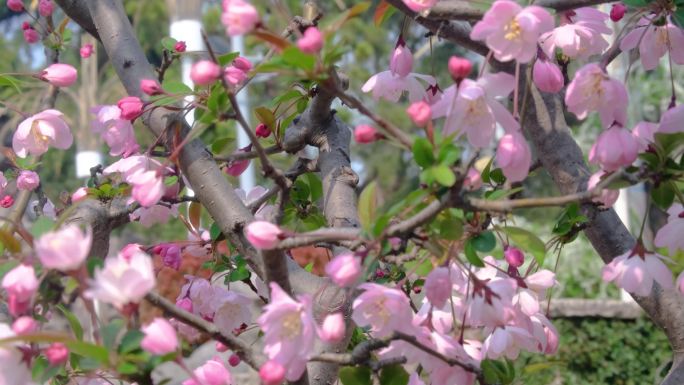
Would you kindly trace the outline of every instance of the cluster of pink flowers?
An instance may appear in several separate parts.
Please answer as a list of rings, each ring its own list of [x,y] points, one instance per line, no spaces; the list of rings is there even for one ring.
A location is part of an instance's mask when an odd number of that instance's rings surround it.
[[[144,207],[150,207],[156,204],[162,197],[165,193],[167,188],[164,184],[164,177],[167,170],[161,163],[156,160],[144,155],[133,155],[126,158],[122,159],[104,169],[103,173],[106,175],[116,173],[120,173],[124,181],[132,186],[131,195],[133,199]]]
[[[111,105],[102,105],[94,107],[91,111],[95,115],[96,119],[92,121],[91,126],[93,132],[101,136],[110,148],[110,155],[117,156],[127,157],[138,152],[140,148],[137,142],[131,120],[123,118],[123,111],[119,106]]]
[[[251,32],[258,24],[260,19],[257,9],[247,1],[243,0],[223,0],[222,4],[223,8],[223,12],[221,16],[221,21],[226,28],[226,33],[230,36],[242,35]]]
[[[239,57],[232,61],[231,65],[227,66],[222,70],[220,66],[214,62],[209,60],[202,60],[194,64],[191,69],[190,77],[195,84],[203,86],[210,85],[217,81],[223,76],[224,83],[232,88],[237,88],[242,85],[247,78],[249,72],[252,68],[252,63],[247,59],[243,57]]]

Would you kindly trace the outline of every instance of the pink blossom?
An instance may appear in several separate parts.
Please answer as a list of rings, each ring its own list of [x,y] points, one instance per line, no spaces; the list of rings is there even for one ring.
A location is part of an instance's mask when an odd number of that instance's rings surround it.
[[[192,65],[190,76],[193,82],[198,85],[208,85],[213,83],[220,78],[221,74],[221,67],[215,63],[211,61],[207,60],[202,60]]]
[[[67,87],[73,84],[77,79],[77,70],[71,65],[60,63],[55,63],[44,69],[39,75],[41,79],[57,87]]]
[[[44,154],[50,146],[60,149],[67,149],[73,144],[73,137],[69,127],[64,120],[62,112],[52,109],[48,109],[43,111],[28,118],[21,122],[14,134],[12,142],[13,149],[17,156],[21,158],[26,158],[29,154],[37,156]]]
[[[425,279],[424,288],[426,297],[435,307],[440,308],[444,307],[452,292],[452,287],[449,268],[443,267],[439,267],[432,270]]]
[[[227,174],[235,177],[239,176],[249,167],[250,163],[250,159],[245,159],[241,160],[233,160],[228,163],[224,169]],[[245,153],[251,151],[252,146],[251,144],[243,148],[238,149],[235,153]]]
[[[223,363],[216,358],[213,359],[209,360],[203,365],[194,370],[193,373],[198,381],[193,378],[183,381],[182,385],[232,385],[232,377],[230,373]]]
[[[542,269],[524,278],[525,283],[530,290],[534,291],[543,297],[545,294],[545,290],[551,287],[556,284],[555,273],[549,270]]]
[[[259,376],[263,383],[263,385],[281,385],[285,378],[285,370],[284,366],[274,360],[270,360],[259,368]]]
[[[21,190],[30,191],[34,190],[40,184],[40,180],[39,176],[36,172],[28,170],[21,170],[17,178],[17,188]]]
[[[178,53],[182,53],[186,51],[187,47],[186,42],[184,41],[178,41],[174,46],[174,51]]]
[[[556,64],[548,60],[538,59],[534,65],[532,74],[534,83],[541,91],[549,93],[555,93],[560,92],[564,85],[564,79],[560,69]]]
[[[518,182],[524,180],[528,175],[531,164],[531,155],[529,147],[523,135],[519,132],[511,132],[502,137],[497,148],[496,157],[497,165],[502,168],[503,173],[510,182]]]
[[[157,203],[165,193],[165,187],[163,181],[163,175],[159,175],[163,172],[163,166],[158,161],[143,155],[135,155],[120,160],[109,166],[102,171],[105,176],[114,173],[121,173],[125,182],[133,185],[131,193],[133,198],[145,207],[150,207]]]
[[[611,189],[601,189],[600,194],[593,199],[594,202],[599,203],[605,207],[612,207],[619,197],[620,191]],[[594,188],[601,182],[601,178],[606,174],[604,170],[600,170],[589,178],[588,183],[587,189],[589,190]]]
[[[20,264],[11,270],[3,277],[2,286],[8,293],[10,310],[13,315],[18,315],[22,313],[27,309],[32,297],[38,288],[39,283],[36,277],[34,268],[29,265]]]
[[[132,303],[139,303],[148,292],[155,287],[155,277],[151,258],[143,252],[138,252],[127,258],[120,254],[106,259],[103,268],[96,268],[94,279],[90,281],[90,288],[84,293],[87,297],[111,304],[120,310]]]
[[[349,287],[355,284],[358,280],[362,273],[362,268],[360,258],[355,256],[351,253],[343,253],[338,255],[327,264],[325,268],[326,273],[337,286],[344,287]]]
[[[595,164],[599,164],[604,171],[614,171],[624,166],[629,166],[636,160],[639,150],[639,143],[629,130],[619,126],[614,126],[607,130],[603,131],[591,149],[589,155],[589,161]]]
[[[405,78],[410,74],[413,67],[413,56],[410,50],[406,46],[405,42],[403,40],[400,36],[392,55],[390,59],[390,63],[389,67],[392,74],[401,78]]]
[[[193,313],[193,303],[191,299],[186,297],[187,298],[183,298],[176,301],[176,306],[188,312]]]
[[[551,30],[554,25],[553,19],[549,13],[541,7],[531,6],[523,8],[515,2],[510,0],[496,0],[481,20],[473,28],[470,37],[475,40],[485,40],[487,45],[494,53],[496,59],[502,61],[509,61],[514,59],[521,63],[527,63],[534,57],[537,51],[537,42],[541,34]]]
[[[266,138],[270,136],[271,134],[271,130],[263,123],[259,123],[255,129],[255,133],[257,137]]]
[[[161,86],[157,80],[151,79],[142,79],[140,83],[140,87],[142,91],[146,94],[151,96],[163,94],[163,90]]]
[[[684,121],[684,103],[669,109],[662,115],[660,123],[657,132],[662,133],[671,133],[684,132],[684,125],[682,125],[682,121]]]
[[[430,106],[427,102],[421,100],[417,102],[412,103],[406,111],[409,116],[414,123],[419,127],[424,127],[431,120],[432,114]]]
[[[38,329],[38,325],[34,318],[27,316],[21,316],[15,320],[12,324],[12,331],[18,335],[30,334],[34,332]]]
[[[236,354],[232,354],[229,358],[228,360],[228,364],[232,367],[235,367],[239,365],[241,361],[240,357]]]
[[[52,14],[54,10],[54,5],[51,0],[40,0],[38,6],[39,14],[44,17],[49,17],[47,16],[53,15]]]
[[[8,208],[12,206],[14,202],[14,200],[12,196],[10,195],[5,195],[0,201],[0,206],[4,208]]]
[[[354,133],[354,138],[357,143],[365,144],[373,142],[379,139],[380,135],[374,127],[366,124],[362,124],[355,127]]]
[[[479,190],[482,186],[482,180],[480,172],[473,168],[470,168],[467,174],[463,184],[464,188],[469,189],[467,190],[474,191]]]
[[[92,232],[90,228],[87,228],[85,234],[76,224],[70,224],[64,226],[58,230],[46,233],[34,242],[34,248],[42,264],[47,268],[56,269],[64,272],[75,270],[83,263],[89,254],[92,241]]]
[[[217,341],[215,345],[215,350],[216,348],[217,352],[226,352],[230,350],[230,348],[222,343]]]
[[[645,296],[650,295],[654,280],[665,289],[669,289],[673,287],[672,273],[662,261],[663,257],[658,254],[643,251],[643,246],[637,245],[637,249],[631,250],[615,258],[608,264],[603,267],[602,273],[602,277],[605,282],[613,281],[619,287],[631,293],[641,296]]]
[[[610,13],[610,17],[613,22],[619,22],[624,16],[626,12],[627,8],[625,5],[620,2],[612,5]]]
[[[373,336],[380,338],[388,335],[395,330],[402,330],[407,327],[406,320],[412,319],[412,312],[409,304],[409,300],[403,292],[397,289],[391,289],[375,283],[364,283],[358,287],[365,291],[354,300],[352,318],[355,323],[362,327],[371,326],[370,330]]]
[[[94,51],[94,48],[92,44],[89,43],[82,46],[79,51],[80,56],[84,59],[86,59],[90,57]]]
[[[44,353],[48,361],[51,366],[56,366],[64,364],[68,360],[69,356],[69,351],[66,345],[62,343],[56,342],[50,345],[45,349]]]
[[[166,319],[157,317],[150,323],[142,328],[142,330],[145,335],[140,344],[141,348],[150,353],[156,355],[164,355],[176,351],[179,345],[175,329],[171,325]]]
[[[24,9],[24,5],[22,0],[7,0],[7,7],[11,10],[15,12],[22,12]]]
[[[244,82],[248,75],[242,70],[233,66],[229,66],[224,69],[223,75],[225,82],[229,85],[233,87],[238,87]]]
[[[259,16],[257,10],[249,3],[243,0],[223,0],[223,12],[221,16],[221,21],[226,28],[226,32],[230,36],[242,35],[250,32],[256,27],[259,22]]]
[[[605,24],[609,16],[593,7],[584,7],[561,13],[561,25],[549,32],[542,35],[540,39],[542,48],[549,58],[554,58],[556,53],[556,49],[560,49],[563,54],[570,58],[586,59],[593,55],[600,54],[608,47],[609,43],[603,38],[602,34],[610,34],[614,31]]]
[[[4,344],[0,349],[0,383],[8,385],[23,385],[32,383],[30,370],[24,352],[19,349],[14,347],[10,344]],[[14,337],[14,334],[7,324],[0,323],[0,339]]]
[[[464,79],[468,77],[468,76],[472,70],[472,63],[470,60],[456,56],[451,56],[448,61],[448,70],[452,78],[455,82],[459,82]]]
[[[425,384],[420,377],[420,376],[416,371],[412,372],[409,378],[407,385],[425,385]]]
[[[322,49],[323,45],[323,36],[319,30],[315,27],[308,27],[304,32],[302,37],[297,40],[297,46],[302,52],[310,54],[316,54]]]
[[[332,343],[341,341],[344,337],[346,332],[346,328],[343,313],[335,313],[327,316],[324,320],[322,325],[318,330],[318,334],[321,339],[326,342],[332,342]]]
[[[684,64],[684,31],[668,21],[664,26],[645,17],[640,19],[636,26],[620,41],[620,50],[627,52],[639,46],[639,50],[641,62],[645,70],[652,70],[656,68],[661,58],[669,52],[674,63],[679,64]]]
[[[391,71],[384,71],[370,77],[362,87],[362,92],[372,92],[372,95],[375,100],[382,98],[390,102],[397,103],[404,92],[408,92],[408,101],[413,102],[421,100],[426,96],[425,86],[421,81],[432,85],[437,84],[433,76],[411,73],[405,77],[400,77],[393,75]]]
[[[91,111],[97,118],[91,122],[92,131],[100,135],[110,148],[110,155],[127,157],[139,151],[139,146],[136,140],[134,129],[130,121],[122,117],[121,108],[111,105],[103,105],[92,108]]]
[[[252,63],[246,58],[241,56],[239,56],[233,60],[232,65],[237,68],[243,71],[244,72],[249,72],[253,67]]]
[[[272,249],[276,247],[284,235],[282,230],[278,226],[266,221],[256,221],[249,224],[245,229],[245,234],[250,243],[257,249]]]
[[[639,152],[645,151],[649,146],[649,145],[655,141],[654,135],[658,130],[658,124],[643,121],[636,124],[632,131],[632,133],[639,145]]]
[[[496,327],[492,333],[485,340],[483,344],[483,350],[488,358],[493,359],[497,359],[501,357],[505,357],[509,359],[516,359],[522,347],[532,351],[532,335],[526,330],[522,328],[514,326],[504,326],[502,327]]]
[[[315,322],[313,318],[311,297],[307,295],[299,295],[296,301],[289,297],[277,284],[272,282],[270,286],[271,290],[271,302],[264,307],[264,311],[257,321],[264,334],[264,353],[272,360],[282,365],[286,368],[285,378],[289,381],[295,381],[300,378],[306,368],[306,364],[313,349],[315,337]]]
[[[243,295],[236,292],[221,288],[214,291],[214,297],[212,301],[212,309],[214,314],[213,319],[215,324],[222,330],[233,330],[238,328],[243,324],[252,322],[252,314],[250,310],[251,301]]]
[[[29,26],[25,29],[23,31],[23,36],[25,40],[28,44],[33,44],[39,41],[40,41],[40,35],[33,27]]]
[[[485,147],[489,145],[494,136],[497,122],[503,126],[506,131],[519,130],[519,125],[508,110],[495,99],[499,97],[507,97],[513,90],[515,86],[515,77],[505,73],[498,73],[494,74],[487,74],[475,81],[468,79],[463,79],[458,87],[453,85],[446,89],[441,99],[432,106],[433,119],[446,116],[444,135],[456,134],[456,138],[465,133],[470,144],[476,147]]]
[[[8,182],[3,172],[0,171],[0,195],[3,193],[8,184]]]
[[[75,203],[84,199],[87,198],[88,194],[88,189],[84,187],[79,187],[71,196],[71,203]]]
[[[674,255],[679,250],[684,250],[684,207],[680,204],[673,204],[668,210],[668,220],[666,224],[658,230],[654,240],[654,245],[657,247],[663,247],[669,250],[670,255]]]
[[[173,243],[165,243],[157,245],[153,249],[153,253],[158,255],[161,257],[163,265],[167,267],[175,270],[179,270],[182,260],[181,254],[181,250],[179,246]]]
[[[469,305],[468,315],[470,322],[473,326],[493,326],[505,324],[514,316],[512,297],[515,292],[516,284],[513,279],[495,277],[485,283],[481,283],[474,288]],[[481,277],[482,271],[477,275]]]
[[[124,119],[133,121],[143,113],[144,105],[143,101],[139,98],[134,96],[130,96],[122,98],[118,101],[117,105],[121,111],[121,118]]]
[[[519,249],[515,247],[506,247],[504,250],[504,257],[510,266],[517,267],[515,268],[522,266],[524,262],[525,257],[523,252]]]
[[[603,127],[610,127],[616,122],[621,125],[626,124],[628,100],[628,95],[624,84],[611,78],[595,62],[586,65],[576,72],[575,76],[567,88],[565,102],[569,111],[574,113],[580,119],[584,119],[590,111],[598,111]]]
[[[144,227],[148,228],[156,224],[163,224],[168,222],[171,217],[178,217],[178,205],[167,206],[159,204],[156,204],[149,207],[141,207],[135,210],[130,216],[131,221],[138,221]]]
[[[132,258],[134,254],[138,253],[139,252],[143,252],[143,250],[140,244],[134,243],[129,243],[121,249],[120,254],[121,254],[123,258],[128,259]]]
[[[214,300],[218,291],[220,288],[212,286],[210,282],[205,279],[186,276],[188,282],[182,286],[181,291],[177,299],[177,303],[184,299],[190,299],[191,311],[195,314],[205,318],[211,318],[214,316],[216,305]],[[182,305],[187,307],[187,304]]]
[[[415,12],[421,12],[425,10],[429,9],[435,5],[437,1],[438,0],[403,0],[404,4],[410,9]]]

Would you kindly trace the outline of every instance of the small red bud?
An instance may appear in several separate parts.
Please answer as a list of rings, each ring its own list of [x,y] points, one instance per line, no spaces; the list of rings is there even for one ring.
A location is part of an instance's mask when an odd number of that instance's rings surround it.
[[[7,195],[1,199],[0,202],[0,206],[2,206],[4,208],[8,208],[12,206],[14,202],[13,197],[9,195]]]
[[[236,354],[234,354],[229,357],[228,362],[231,367],[236,367],[241,361],[240,357]]]
[[[260,123],[256,126],[255,133],[257,137],[266,138],[270,136],[271,134],[271,130],[264,123]]]
[[[174,49],[175,51],[179,53],[182,53],[186,51],[187,47],[186,43],[183,41],[179,41],[175,44]]]
[[[462,58],[455,56],[451,56],[448,62],[448,70],[452,77],[455,82],[459,82],[464,79],[469,75],[472,70],[472,63],[469,59]]]
[[[613,5],[611,9],[610,16],[611,20],[615,22],[617,22],[621,20],[624,16],[626,12],[627,8],[624,4],[620,2]]]

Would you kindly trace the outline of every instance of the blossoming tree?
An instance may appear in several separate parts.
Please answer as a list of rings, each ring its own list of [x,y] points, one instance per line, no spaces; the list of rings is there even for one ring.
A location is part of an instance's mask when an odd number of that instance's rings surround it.
[[[375,6],[363,1],[338,14],[323,14],[314,0],[305,2],[282,34],[269,28],[270,19],[245,0],[223,0],[221,20],[228,35],[253,35],[268,52],[261,63],[252,63],[237,52],[217,54],[210,44],[191,70],[194,89],[167,80],[164,72],[187,53],[184,42],[165,39],[162,65],[155,69],[148,63],[119,0],[40,0],[32,10],[23,0],[6,0],[10,10],[32,17],[22,28],[27,44],[44,43],[50,64],[32,78],[48,83],[40,108],[23,114],[7,154],[14,167],[0,175],[0,187],[16,182],[17,196],[6,195],[0,204],[13,208],[0,235],[4,253],[13,263],[1,280],[12,324],[0,324],[0,384],[126,381],[151,384],[150,371],[171,360],[187,371],[186,385],[234,384],[231,366],[250,365],[264,384],[393,384],[509,384],[519,376],[511,363],[521,352],[554,355],[560,338],[542,303],[557,279],[544,263],[549,245],[561,248],[583,231],[604,263],[602,277],[627,291],[669,338],[675,356],[664,385],[684,382],[684,277],[673,278],[671,256],[683,250],[684,106],[678,103],[674,81],[667,109],[658,122],[628,123],[629,85],[609,75],[606,68],[618,55],[637,54],[644,70],[684,64],[684,2],[677,0],[626,0],[605,13],[597,8],[607,0],[537,0],[526,6],[511,0],[484,2],[420,0],[382,0]],[[92,110],[92,127],[117,161],[93,169],[89,183],[57,207],[42,196],[35,209],[43,217],[27,229],[21,220],[33,191],[40,187],[40,157],[48,151],[68,150],[74,142],[68,118],[54,107],[59,89],[77,82],[77,69],[59,61],[59,53],[69,48],[66,25],[71,19],[100,41],[129,96]],[[413,72],[414,58],[400,31],[387,70],[374,75],[359,89],[353,89],[339,62],[346,50],[334,36],[351,19],[371,10],[378,25],[396,12],[428,33],[485,57],[477,72],[469,59],[454,56],[435,67],[431,75]],[[378,141],[409,153],[420,172],[420,188],[380,212],[373,183],[357,195],[358,178],[350,165],[351,134],[358,145]],[[622,186],[652,184],[652,201],[670,215],[649,245],[640,233],[630,234],[611,208]],[[111,231],[132,221],[145,225],[182,220],[190,238],[149,245],[129,244],[119,251],[108,248]],[[271,104],[254,109],[260,123],[250,128],[235,96],[259,73],[277,73],[283,89]],[[531,230],[510,225],[518,208],[563,206],[563,217],[552,225],[556,237],[546,245]],[[228,155],[210,152],[195,134],[227,120],[248,134],[251,144]],[[177,269],[186,257],[201,260],[214,278],[187,276],[173,302],[156,293],[159,269]],[[332,257],[320,277],[294,263],[289,251],[309,244],[329,249]],[[537,166],[552,176],[561,196],[519,198],[520,185]],[[566,125],[566,115],[583,120],[596,113],[602,131],[591,148],[583,153]],[[233,352],[227,362],[217,357],[192,370],[182,360],[196,341],[215,340],[217,352]],[[363,103],[363,92],[378,101],[404,105],[412,126],[399,127]],[[232,187],[226,175],[239,176],[255,158],[267,184],[247,192]],[[368,121],[351,130],[330,106],[337,99]],[[67,306],[79,297],[92,317],[90,337]],[[112,306],[126,324],[104,324],[98,318],[95,304]],[[141,324],[137,315],[143,300],[163,310],[164,316]],[[43,326],[56,311],[68,318],[69,333],[47,331]],[[140,120],[157,138],[153,143],[138,143],[133,123]],[[289,153],[290,169],[280,170],[270,157]],[[434,71],[449,72],[451,84],[437,84]],[[19,88],[15,75],[3,74],[0,84]],[[473,166],[493,148],[494,158],[479,170]],[[313,160],[302,152],[307,144],[319,150]],[[79,53],[86,60],[95,47],[84,44]],[[183,117],[190,112],[196,119],[190,128]],[[234,289],[240,281],[254,293]],[[584,154],[598,171],[590,173]],[[305,87],[290,86],[303,78]],[[189,203],[186,215],[177,208]]]

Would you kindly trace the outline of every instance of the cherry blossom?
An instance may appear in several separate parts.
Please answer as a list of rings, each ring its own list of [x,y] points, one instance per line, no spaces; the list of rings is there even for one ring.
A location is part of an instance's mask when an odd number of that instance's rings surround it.
[[[569,111],[574,113],[578,119],[585,119],[590,111],[598,112],[603,126],[607,128],[612,126],[616,122],[623,127],[626,122],[628,101],[628,93],[623,83],[609,77],[597,63],[589,63],[577,71],[574,78],[568,86],[566,91],[565,102]]]
[[[64,226],[56,231],[46,233],[36,240],[34,244],[35,250],[43,266],[63,271],[69,271],[77,269],[85,260],[89,254],[92,242],[92,232],[90,228],[86,229],[85,233],[76,225],[70,224]]]
[[[361,259],[350,253],[343,253],[338,255],[327,264],[325,268],[326,273],[337,286],[344,287],[349,287],[355,284],[358,280],[362,273]]]
[[[635,249],[629,251],[615,258],[608,264],[603,267],[602,274],[603,280],[607,282],[613,281],[619,287],[631,293],[641,296],[647,296],[651,291],[654,280],[662,287],[666,289],[673,287],[672,273],[663,262],[663,256],[643,250],[643,246],[638,245]]]
[[[44,154],[50,146],[60,149],[68,149],[73,144],[73,137],[69,127],[64,120],[62,112],[52,109],[47,109],[28,118],[21,122],[14,134],[12,141],[12,148],[19,158],[24,158],[30,155],[38,156]]]
[[[629,130],[619,126],[613,126],[607,130],[603,131],[591,149],[589,155],[589,162],[599,164],[604,171],[614,171],[624,166],[629,166],[636,160],[639,150],[639,143]]]
[[[100,135],[110,148],[110,155],[127,157],[138,152],[140,147],[137,143],[133,127],[130,121],[122,118],[122,114],[121,109],[117,106],[109,105],[95,106],[91,111],[97,117],[91,124],[93,132]]]
[[[684,250],[684,237],[681,235],[684,234],[684,208],[681,204],[675,203],[668,210],[668,220],[666,224],[658,230],[654,240],[654,245],[657,247],[663,247],[669,250],[670,255],[674,255],[679,250]]]
[[[634,27],[620,42],[620,49],[626,52],[632,50],[638,46],[640,55],[641,62],[645,70],[652,70],[657,67],[660,59],[667,54],[670,54],[674,63],[680,64],[684,64],[684,32],[679,28],[668,21],[653,20],[643,17],[638,21]]]
[[[365,291],[353,301],[353,309],[352,318],[360,327],[371,326],[371,333],[375,336],[381,338],[396,330],[401,330],[406,327],[405,320],[412,318],[412,312],[409,305],[409,300],[403,292],[397,289],[391,289],[375,283],[364,283],[358,288]]]
[[[259,16],[257,10],[249,2],[242,0],[223,0],[223,12],[221,16],[221,21],[226,28],[226,32],[230,36],[242,35],[250,32],[255,28],[259,21]]]
[[[141,329],[145,335],[140,344],[141,348],[152,354],[159,355],[164,355],[176,351],[179,345],[175,330],[171,324],[166,319],[157,317],[150,323],[145,326]]]
[[[556,49],[560,49],[564,56],[575,59],[586,59],[593,55],[602,53],[609,45],[608,41],[601,34],[611,34],[612,30],[606,24],[608,15],[592,7],[582,7],[571,11],[567,11],[561,14],[561,25],[553,30],[541,36],[540,41],[545,54],[550,58],[554,58]]]
[[[137,252],[128,258],[121,254],[106,258],[102,268],[95,268],[94,279],[90,281],[90,288],[84,293],[88,297],[111,304],[121,310],[127,305],[139,303],[148,292],[155,287],[155,279],[151,257],[143,252]]]

